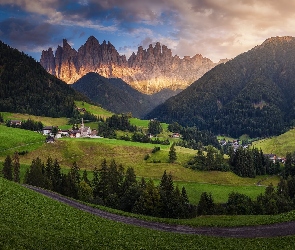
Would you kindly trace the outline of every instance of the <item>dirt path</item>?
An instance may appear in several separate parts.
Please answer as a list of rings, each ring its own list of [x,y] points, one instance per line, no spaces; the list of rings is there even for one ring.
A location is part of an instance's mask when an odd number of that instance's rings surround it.
[[[266,238],[282,236],[295,235],[295,221],[274,224],[268,225],[250,226],[238,227],[224,228],[220,227],[195,227],[197,228],[181,225],[172,225],[161,223],[141,220],[136,218],[127,217],[120,215],[114,214],[95,208],[85,205],[56,193],[35,187],[26,185],[24,186],[42,194],[46,196],[76,208],[95,215],[104,218],[115,221],[133,225],[147,228],[157,230],[176,233],[191,234],[211,236],[222,237],[245,238]]]

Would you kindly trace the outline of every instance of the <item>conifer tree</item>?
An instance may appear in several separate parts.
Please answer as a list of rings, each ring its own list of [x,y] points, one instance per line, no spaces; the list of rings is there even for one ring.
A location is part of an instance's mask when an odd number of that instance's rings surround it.
[[[13,180],[12,165],[12,160],[10,156],[8,154],[7,157],[6,157],[4,162],[2,171],[3,175],[3,177],[7,179],[12,181]]]
[[[57,192],[61,192],[62,186],[62,175],[60,166],[57,159],[55,159],[53,166],[53,173],[52,180],[53,190]]]
[[[173,143],[170,148],[169,153],[169,161],[170,163],[174,163],[177,159],[176,151],[175,147],[175,143]]]
[[[200,215],[209,215],[214,214],[214,207],[215,207],[213,199],[211,193],[203,192],[201,195],[200,200],[197,207],[197,214]]]
[[[13,179],[14,181],[19,183],[20,181],[20,166],[18,152],[15,152],[12,160],[13,174]]]
[[[174,198],[174,186],[171,174],[167,174],[165,170],[160,183],[159,188],[161,207],[161,216],[165,217],[169,217],[168,218],[173,216],[173,211],[172,202]]]
[[[33,159],[29,169],[28,169],[26,174],[25,183],[35,186],[44,188],[44,176],[45,178],[44,170],[44,166],[40,158],[38,157],[35,159]]]
[[[145,185],[145,187],[142,192],[142,193],[136,202],[132,211],[136,213],[153,216],[159,216],[160,214],[160,207],[161,205],[160,200],[160,196],[158,188],[155,187],[154,182],[150,179]]]

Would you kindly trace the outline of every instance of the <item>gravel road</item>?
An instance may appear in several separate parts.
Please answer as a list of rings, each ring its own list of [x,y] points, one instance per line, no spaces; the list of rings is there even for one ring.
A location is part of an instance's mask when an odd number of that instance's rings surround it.
[[[173,225],[155,222],[147,221],[135,218],[114,214],[95,208],[82,204],[79,202],[68,198],[59,194],[50,191],[35,187],[27,185],[24,186],[39,193],[73,207],[95,215],[103,218],[136,226],[157,230],[176,233],[202,235],[220,237],[245,238],[266,238],[284,236],[295,235],[295,221],[286,222],[267,225],[236,227],[224,228],[226,227],[192,227],[181,225]]]

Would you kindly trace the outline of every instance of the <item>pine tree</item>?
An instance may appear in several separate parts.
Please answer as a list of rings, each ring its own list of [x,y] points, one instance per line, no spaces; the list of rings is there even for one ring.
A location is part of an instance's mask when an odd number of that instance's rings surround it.
[[[18,152],[15,152],[12,160],[13,174],[13,178],[14,182],[18,182],[19,184],[20,180],[20,166]]]
[[[215,206],[211,193],[203,192],[201,195],[200,200],[197,207],[197,214],[200,215],[210,215],[214,214],[214,210]]]
[[[53,167],[53,173],[52,180],[53,190],[57,192],[61,192],[62,186],[62,178],[61,169],[57,159],[55,159]]]
[[[44,180],[45,175],[43,171],[44,170],[44,166],[40,158],[38,157],[35,159],[33,159],[29,169],[27,170],[26,174],[25,183],[35,186],[44,188],[45,185]]]
[[[93,189],[93,194],[95,200],[99,195],[98,185],[99,181],[99,172],[96,166],[93,171],[93,178],[91,184],[91,185]]]
[[[140,196],[136,202],[132,210],[132,212],[146,215],[155,216],[159,216],[161,207],[159,190],[155,187],[154,182],[150,179],[146,184],[145,182],[145,186]]]
[[[177,159],[176,151],[175,147],[175,143],[173,143],[170,148],[169,153],[169,161],[170,163],[174,163]]]
[[[101,164],[101,168],[99,170],[99,180],[97,184],[96,190],[100,199],[104,202],[105,202],[110,193],[109,186],[109,169],[107,165],[106,159],[104,159]]]
[[[161,209],[161,216],[169,218],[173,216],[173,209],[172,202],[174,198],[174,186],[171,174],[167,175],[166,170],[165,170],[163,175],[159,186],[160,200],[162,208]]]
[[[5,162],[4,162],[2,171],[3,175],[3,177],[7,179],[12,181],[13,180],[12,165],[12,160],[10,156],[8,154],[6,158],[5,157]]]
[[[88,175],[86,169],[83,171],[82,181],[86,182],[89,186],[90,184],[90,180],[89,182]]]

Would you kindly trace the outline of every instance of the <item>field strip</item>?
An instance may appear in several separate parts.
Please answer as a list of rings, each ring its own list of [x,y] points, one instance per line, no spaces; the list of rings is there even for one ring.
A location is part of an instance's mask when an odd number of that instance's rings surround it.
[[[175,233],[190,234],[210,236],[220,237],[243,238],[266,238],[287,236],[291,235],[295,235],[295,221],[286,222],[267,225],[250,226],[238,227],[191,227],[183,225],[175,225],[156,222],[147,221],[139,219],[115,214],[91,207],[56,193],[40,188],[27,185],[23,185],[26,187],[42,194],[53,199],[73,207],[100,217],[111,220],[145,228]]]

